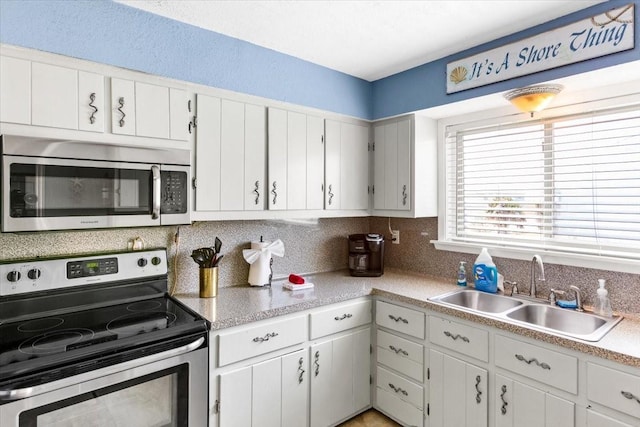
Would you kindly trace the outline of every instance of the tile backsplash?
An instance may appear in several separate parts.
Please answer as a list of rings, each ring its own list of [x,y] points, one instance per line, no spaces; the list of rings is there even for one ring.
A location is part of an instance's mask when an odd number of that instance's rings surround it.
[[[219,283],[221,287],[247,284],[249,266],[242,257],[242,249],[250,248],[250,242],[259,240],[261,236],[270,241],[280,238],[284,243],[286,255],[282,258],[274,257],[274,277],[283,277],[293,272],[302,274],[315,272],[332,271],[347,268],[348,254],[347,236],[352,233],[377,232],[386,235],[385,266],[448,278],[455,284],[458,261],[466,261],[469,267],[474,263],[475,255],[436,250],[430,241],[437,238],[437,218],[403,219],[391,218],[392,228],[400,230],[400,245],[393,245],[389,239],[389,219],[376,217],[366,218],[338,218],[311,220],[278,220],[199,222],[180,228],[179,245],[173,240],[179,227],[160,227],[34,233],[0,234],[0,260],[119,250],[126,250],[130,239],[141,236],[147,247],[167,247],[169,260],[170,284],[174,282],[174,260],[177,267],[177,293],[198,292],[198,267],[190,257],[191,251],[199,247],[212,246],[216,236],[223,240],[222,252],[225,256],[220,265]],[[640,275],[549,264],[545,264],[546,281],[538,286],[539,294],[546,295],[550,288],[567,289],[571,283],[581,287],[585,304],[591,305],[595,298],[598,278],[606,279],[614,311],[640,314]],[[530,262],[494,257],[494,261],[506,280],[519,282],[521,291],[527,292],[529,284]]]

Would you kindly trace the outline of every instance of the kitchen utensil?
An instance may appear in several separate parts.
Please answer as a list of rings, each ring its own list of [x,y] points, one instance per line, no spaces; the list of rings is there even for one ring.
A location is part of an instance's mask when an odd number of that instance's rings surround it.
[[[220,253],[220,251],[222,244],[221,240],[217,237],[215,239],[215,250],[216,254]]]

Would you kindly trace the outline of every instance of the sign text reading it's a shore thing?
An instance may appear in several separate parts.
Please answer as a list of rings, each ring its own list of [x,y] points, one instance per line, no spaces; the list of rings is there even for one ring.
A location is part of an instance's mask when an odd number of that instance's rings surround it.
[[[449,94],[476,87],[570,64],[634,48],[634,4],[629,4],[623,7],[612,10],[605,13],[498,48],[447,64],[447,93]]]

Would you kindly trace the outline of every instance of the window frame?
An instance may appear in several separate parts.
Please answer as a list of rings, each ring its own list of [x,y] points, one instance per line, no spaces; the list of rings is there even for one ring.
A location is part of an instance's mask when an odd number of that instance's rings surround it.
[[[483,126],[488,126],[499,123],[506,124],[519,124],[534,120],[546,119],[553,120],[554,117],[569,116],[583,112],[624,106],[638,103],[640,99],[640,91],[632,94],[623,94],[593,101],[576,102],[572,104],[548,109],[535,115],[533,119],[528,114],[520,113],[515,113],[513,108],[502,108],[445,118],[438,121],[438,240],[431,241],[437,249],[457,252],[475,254],[479,253],[482,247],[487,247],[494,256],[522,260],[530,260],[534,254],[539,254],[549,263],[630,273],[640,273],[640,260],[617,257],[613,254],[608,256],[595,254],[579,253],[547,248],[542,244],[535,246],[526,244],[509,246],[481,242],[477,243],[453,241],[447,235],[448,226],[446,213],[447,205],[446,194],[447,177],[445,144],[447,128],[451,126],[472,127],[474,123]]]

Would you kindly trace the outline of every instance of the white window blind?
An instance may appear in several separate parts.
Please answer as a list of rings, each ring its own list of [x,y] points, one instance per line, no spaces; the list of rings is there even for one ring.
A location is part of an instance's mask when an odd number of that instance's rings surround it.
[[[513,248],[545,249],[562,252],[612,256],[627,259],[640,259],[640,104],[631,106],[556,118],[507,124],[480,124],[451,126],[446,129],[446,241]]]

